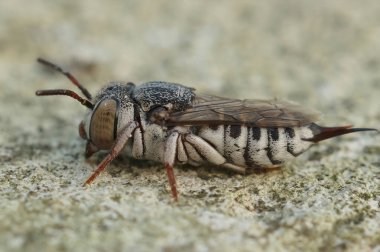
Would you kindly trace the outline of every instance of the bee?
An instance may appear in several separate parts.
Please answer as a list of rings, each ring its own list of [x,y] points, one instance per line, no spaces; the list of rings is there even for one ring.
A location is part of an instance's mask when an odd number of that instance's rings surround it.
[[[195,89],[179,84],[160,81],[147,82],[137,86],[130,82],[111,82],[106,86],[93,98],[74,76],[60,67],[39,57],[38,62],[63,74],[76,86],[81,90],[85,98],[70,90],[63,89],[43,90],[36,91],[36,96],[64,95],[73,98],[89,109],[79,127],[79,136],[87,141],[85,157],[88,158],[98,151],[104,150],[109,152],[92,175],[85,181],[85,185],[89,184],[125,149],[128,155],[136,159],[143,159],[161,162],[165,167],[173,198],[177,201],[178,196],[173,167],[176,163],[186,163],[196,166],[206,162],[244,174],[260,169],[271,169],[280,167],[287,161],[301,154],[314,144],[326,139],[354,132],[365,131],[378,131],[372,128],[355,128],[351,126],[321,127],[314,122],[319,118],[316,113],[293,103],[275,100],[241,100],[196,93]]]

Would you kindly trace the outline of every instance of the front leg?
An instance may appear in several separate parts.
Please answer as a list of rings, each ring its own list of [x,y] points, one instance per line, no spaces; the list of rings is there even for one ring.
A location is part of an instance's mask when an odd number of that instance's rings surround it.
[[[131,136],[131,135],[136,128],[138,126],[136,122],[132,122],[124,129],[123,129],[117,137],[114,144],[111,149],[110,152],[103,160],[99,165],[95,172],[87,179],[84,185],[87,185],[92,183],[95,179],[108,165],[114,158],[116,158],[123,149],[128,140]]]
[[[167,139],[165,143],[164,159],[164,163],[166,170],[173,198],[176,202],[178,199],[178,195],[174,173],[173,168],[176,159],[180,161],[184,161],[190,163],[196,164],[202,161],[206,161],[210,163],[228,168],[241,173],[245,173],[245,168],[233,164],[228,162],[225,157],[221,154],[212,146],[202,138],[193,134],[187,132],[185,133],[176,131],[172,131]]]

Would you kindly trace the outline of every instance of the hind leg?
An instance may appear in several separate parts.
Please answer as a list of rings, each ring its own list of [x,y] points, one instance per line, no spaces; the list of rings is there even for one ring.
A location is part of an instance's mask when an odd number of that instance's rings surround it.
[[[231,163],[229,163],[223,155],[219,153],[216,149],[203,139],[202,138],[192,134],[187,134],[184,136],[184,140],[192,146],[199,154],[206,161],[216,165],[221,166],[238,173],[244,174],[247,168]]]
[[[215,165],[221,166],[239,173],[245,174],[246,167],[242,167],[228,162],[224,156],[220,154],[217,150],[202,138],[192,134],[188,133],[181,133],[177,131],[173,131],[169,136],[165,142],[164,163],[167,173],[168,179],[171,189],[172,195],[175,201],[179,200],[178,199],[178,195],[176,183],[173,168],[176,160],[181,162],[185,162],[196,165],[206,161]]]
[[[205,141],[201,138],[191,134],[187,133],[183,133],[181,134],[177,131],[173,131],[166,140],[165,144],[164,159],[164,163],[167,173],[168,179],[171,189],[172,195],[175,201],[178,201],[178,196],[176,183],[173,168],[176,160],[186,160],[188,163],[196,165],[198,163],[204,160],[217,165],[221,165],[225,163],[226,159],[210,145]]]
[[[177,140],[179,136],[178,132],[174,131],[174,132],[170,134],[165,143],[164,159],[164,163],[167,174],[169,184],[170,184],[172,195],[175,201],[178,201],[178,195],[177,191],[175,178],[173,168],[175,162],[177,150]]]

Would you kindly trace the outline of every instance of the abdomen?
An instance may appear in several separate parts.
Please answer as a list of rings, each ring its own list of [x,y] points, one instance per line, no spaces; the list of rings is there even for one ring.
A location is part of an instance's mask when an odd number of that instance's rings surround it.
[[[194,133],[201,137],[211,145],[231,163],[242,167],[251,168],[268,168],[280,166],[285,162],[297,156],[309,148],[313,142],[301,140],[313,137],[313,133],[309,126],[285,128],[262,128],[233,125],[222,125],[213,127],[209,126],[200,127]]]

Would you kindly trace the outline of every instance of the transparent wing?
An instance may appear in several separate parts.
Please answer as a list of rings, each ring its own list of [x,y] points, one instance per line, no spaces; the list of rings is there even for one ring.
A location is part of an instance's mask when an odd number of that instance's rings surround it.
[[[223,98],[215,96],[197,94],[193,107],[186,110],[172,113],[166,122],[167,126],[184,125],[245,125],[253,127],[291,127],[302,126],[314,122],[318,119],[319,113],[306,109],[301,106],[291,102],[275,100],[243,100]]]

